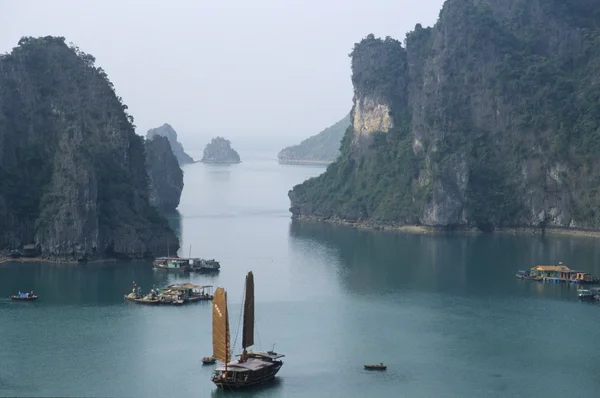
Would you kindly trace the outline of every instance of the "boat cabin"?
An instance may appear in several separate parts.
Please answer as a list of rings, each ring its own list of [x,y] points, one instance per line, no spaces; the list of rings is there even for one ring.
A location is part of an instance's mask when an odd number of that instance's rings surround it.
[[[286,355],[280,354],[275,353],[277,352],[270,351],[266,352],[262,351],[251,351],[251,350],[246,352],[247,359],[248,358],[253,358],[260,359],[266,361],[271,361],[271,362],[280,358],[284,357]],[[241,354],[237,354],[236,357],[241,357]]]
[[[184,300],[197,299],[213,299],[212,290],[213,285],[195,285],[188,283],[184,284],[176,284],[167,286],[164,290],[168,292],[173,293],[180,297]]]
[[[167,260],[167,268],[170,269],[183,269],[188,268],[189,263],[189,259],[171,259]]]

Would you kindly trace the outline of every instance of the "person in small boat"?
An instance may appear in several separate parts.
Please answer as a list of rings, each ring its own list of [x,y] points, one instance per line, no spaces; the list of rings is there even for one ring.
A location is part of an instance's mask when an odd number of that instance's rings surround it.
[[[240,357],[239,362],[242,363],[246,362],[247,360],[247,351],[248,350],[244,349]]]

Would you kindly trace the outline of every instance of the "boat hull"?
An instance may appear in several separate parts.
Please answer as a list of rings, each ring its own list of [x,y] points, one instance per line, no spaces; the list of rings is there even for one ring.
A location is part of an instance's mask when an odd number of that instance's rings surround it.
[[[387,368],[387,366],[373,365],[364,365],[364,368],[367,370],[386,370]]]
[[[272,371],[266,375],[259,377],[246,381],[238,380],[218,379],[213,377],[212,381],[220,388],[227,389],[239,389],[251,387],[267,383],[272,381],[281,368],[284,362],[282,362],[272,367]]]
[[[30,297],[25,297],[11,296],[11,299],[17,301],[33,301],[38,299],[40,297],[36,296]]]

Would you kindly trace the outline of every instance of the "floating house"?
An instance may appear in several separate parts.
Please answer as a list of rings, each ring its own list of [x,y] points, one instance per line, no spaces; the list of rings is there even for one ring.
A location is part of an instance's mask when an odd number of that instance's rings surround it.
[[[546,281],[559,282],[588,283],[596,283],[599,279],[584,271],[572,270],[566,266],[561,264],[559,265],[538,265],[530,269],[531,274],[542,278]]]

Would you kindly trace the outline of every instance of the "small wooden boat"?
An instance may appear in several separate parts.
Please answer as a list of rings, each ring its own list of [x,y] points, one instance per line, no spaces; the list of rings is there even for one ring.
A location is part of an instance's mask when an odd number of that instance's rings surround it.
[[[237,360],[231,360],[230,330],[228,317],[227,294],[223,288],[219,287],[215,291],[213,303],[213,355],[216,359],[224,364],[215,368],[211,379],[219,388],[228,389],[245,388],[272,381],[283,365],[281,358],[286,356],[272,351],[247,351],[248,348],[254,345],[254,323],[255,319],[254,302],[254,281],[253,274],[250,270],[246,276],[246,284],[244,294],[242,326],[242,353]]]
[[[214,364],[216,362],[216,358],[212,357],[203,357],[202,359],[202,363],[205,364]]]
[[[16,296],[11,296],[12,301],[13,300],[20,301],[30,301],[37,300],[39,297],[35,295],[29,296],[22,296],[24,297]]]
[[[585,289],[577,289],[578,297],[581,300],[593,300],[595,296],[593,292],[591,290]]]
[[[365,369],[370,370],[386,370],[387,368],[387,366],[382,363],[378,364],[365,364],[364,367]]]

